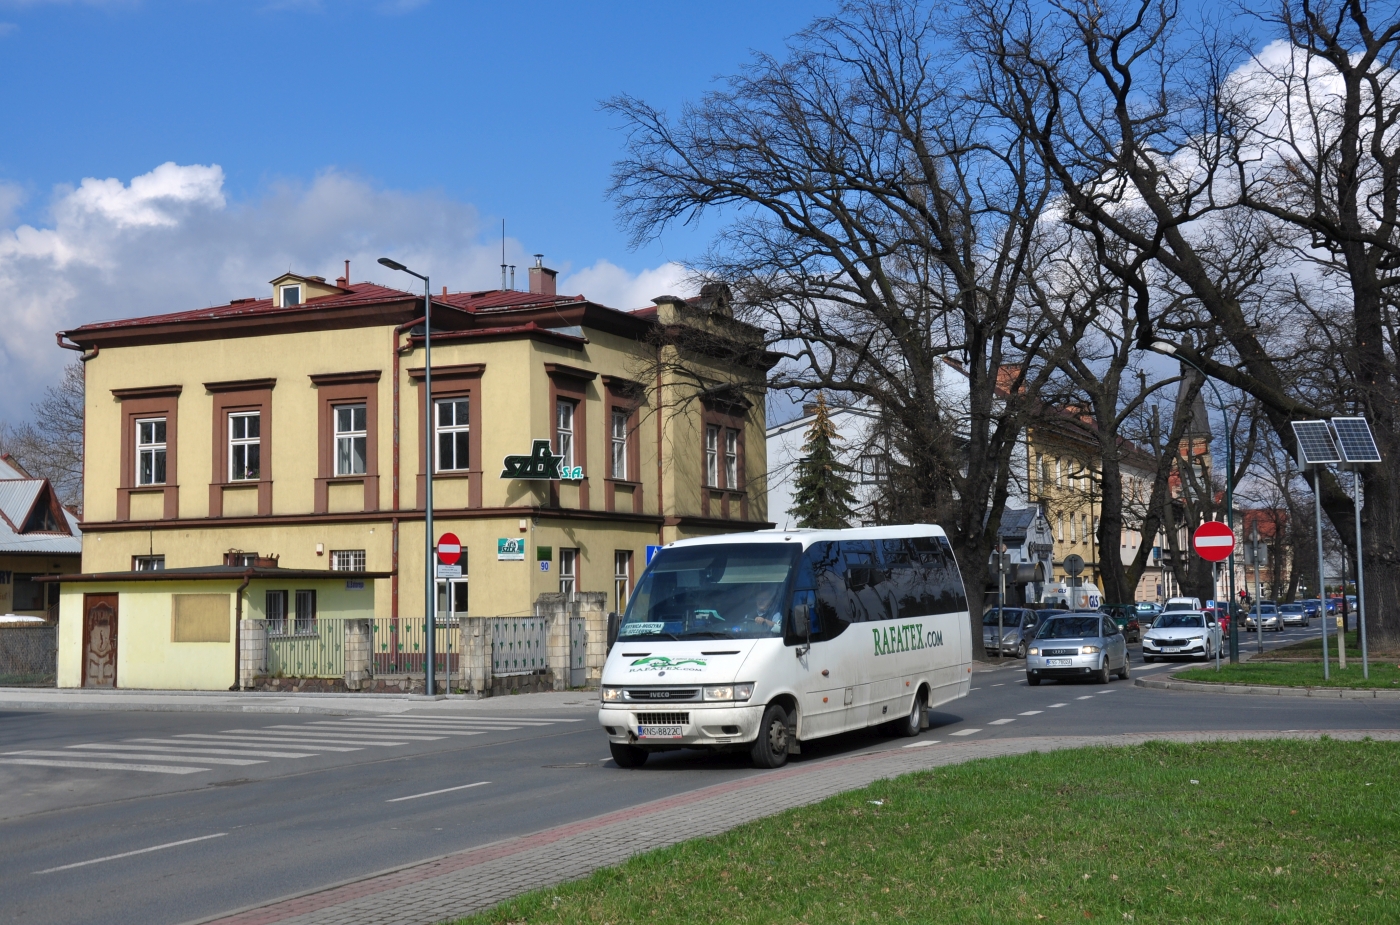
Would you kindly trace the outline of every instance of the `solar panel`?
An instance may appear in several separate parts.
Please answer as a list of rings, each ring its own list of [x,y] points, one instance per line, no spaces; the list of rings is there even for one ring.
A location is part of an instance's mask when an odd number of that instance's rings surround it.
[[[1364,417],[1333,417],[1332,422],[1343,457],[1350,463],[1374,463],[1382,460],[1368,423]]]
[[[1341,458],[1333,441],[1330,429],[1326,421],[1296,421],[1291,424],[1299,448],[1300,460],[1303,465],[1313,465],[1340,462]]]

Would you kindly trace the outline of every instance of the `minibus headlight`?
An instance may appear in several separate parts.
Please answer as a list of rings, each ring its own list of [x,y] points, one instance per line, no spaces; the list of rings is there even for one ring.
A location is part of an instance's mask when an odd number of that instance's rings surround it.
[[[602,687],[602,701],[621,701],[623,698],[623,688],[619,687]]]
[[[703,696],[705,701],[736,701],[740,702],[747,701],[753,694],[753,684],[739,684],[735,685],[709,686],[704,688]]]
[[[1095,654],[1100,651],[1100,647],[1091,645],[1081,647],[1081,654],[1087,655],[1091,654]]]

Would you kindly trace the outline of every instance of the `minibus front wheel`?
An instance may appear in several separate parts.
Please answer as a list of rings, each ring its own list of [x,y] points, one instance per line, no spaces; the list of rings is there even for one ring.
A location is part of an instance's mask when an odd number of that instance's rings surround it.
[[[610,741],[609,746],[612,757],[618,766],[622,768],[637,768],[645,764],[649,753],[644,748]]]
[[[771,769],[779,768],[786,763],[789,753],[790,735],[788,714],[784,707],[775,703],[766,708],[759,726],[758,736],[751,748],[750,752],[753,765],[758,768]]]

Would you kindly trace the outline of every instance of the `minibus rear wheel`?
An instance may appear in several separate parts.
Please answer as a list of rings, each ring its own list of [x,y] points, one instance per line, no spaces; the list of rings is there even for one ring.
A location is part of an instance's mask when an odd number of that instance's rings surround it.
[[[750,752],[753,765],[758,768],[773,769],[783,766],[787,761],[789,750],[789,729],[787,712],[780,704],[770,704],[765,710],[759,728],[757,737]]]
[[[648,751],[642,748],[620,743],[610,742],[609,746],[612,757],[618,766],[624,768],[635,768],[644,765],[648,756]]]

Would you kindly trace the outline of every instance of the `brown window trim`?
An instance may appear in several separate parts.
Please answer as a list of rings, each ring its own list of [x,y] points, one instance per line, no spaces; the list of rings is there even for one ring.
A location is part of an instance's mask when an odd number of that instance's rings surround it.
[[[725,451],[725,431],[729,428],[738,432],[736,470],[739,485],[702,486],[702,516],[748,520],[748,499],[745,482],[746,433],[747,413],[752,404],[741,398],[732,401],[720,400],[706,400],[702,404],[701,480],[705,480],[704,451],[704,430],[711,425],[719,427],[718,461],[717,470],[721,483],[726,482]],[[718,514],[714,510],[717,501],[719,509]]]
[[[640,406],[645,400],[645,389],[638,383],[616,376],[604,375],[603,380],[607,398],[606,403],[605,427],[606,439],[604,459],[608,472],[605,482],[605,509],[610,512],[616,511],[616,490],[619,485],[633,487],[633,511],[638,514],[644,503],[644,492],[641,481],[640,424]],[[612,416],[617,410],[627,414],[627,445],[626,452],[629,477],[624,479],[614,478],[611,473],[612,451]]]
[[[558,425],[557,405],[559,398],[576,402],[574,421],[574,448],[575,464],[584,467],[584,478],[578,483],[578,508],[590,509],[589,477],[591,468],[588,463],[587,418],[587,391],[589,383],[597,377],[596,373],[563,364],[545,363],[544,367],[550,381],[549,392],[550,438],[552,447],[558,445]],[[560,507],[559,482],[550,482],[550,506]]]
[[[314,508],[315,513],[327,513],[330,483],[363,483],[364,495],[363,507],[366,512],[377,511],[379,506],[378,435],[377,417],[379,370],[317,374],[309,377],[318,390],[318,475],[315,481]],[[334,433],[333,406],[359,402],[366,404],[366,472],[362,475],[338,476],[334,474]]]
[[[483,484],[485,479],[482,456],[482,405],[480,381],[486,367],[482,362],[433,367],[433,400],[467,397],[469,401],[469,416],[470,432],[469,441],[470,467],[466,470],[434,473],[434,480],[460,478],[468,478],[468,507],[476,509],[482,507]],[[425,368],[411,368],[406,372],[417,387],[417,421],[426,422],[426,391],[424,387]],[[426,492],[426,468],[428,460],[420,448],[417,478],[416,509],[423,509]],[[435,419],[428,425],[435,438]]]
[[[180,384],[112,390],[112,394],[121,404],[121,456],[116,517],[118,521],[130,520],[130,498],[133,493],[161,493],[163,497],[163,519],[171,520],[179,518],[178,451],[178,400],[183,388]],[[135,484],[136,470],[135,419],[164,416],[166,420],[166,481],[163,485],[139,486]]]
[[[209,488],[209,517],[223,517],[224,488],[256,485],[258,495],[258,516],[269,516],[272,512],[272,409],[271,392],[276,383],[276,378],[204,383],[204,388],[213,395],[213,449],[211,457],[213,466]],[[257,411],[260,416],[260,478],[255,481],[230,481],[228,477],[228,422],[230,413]]]

